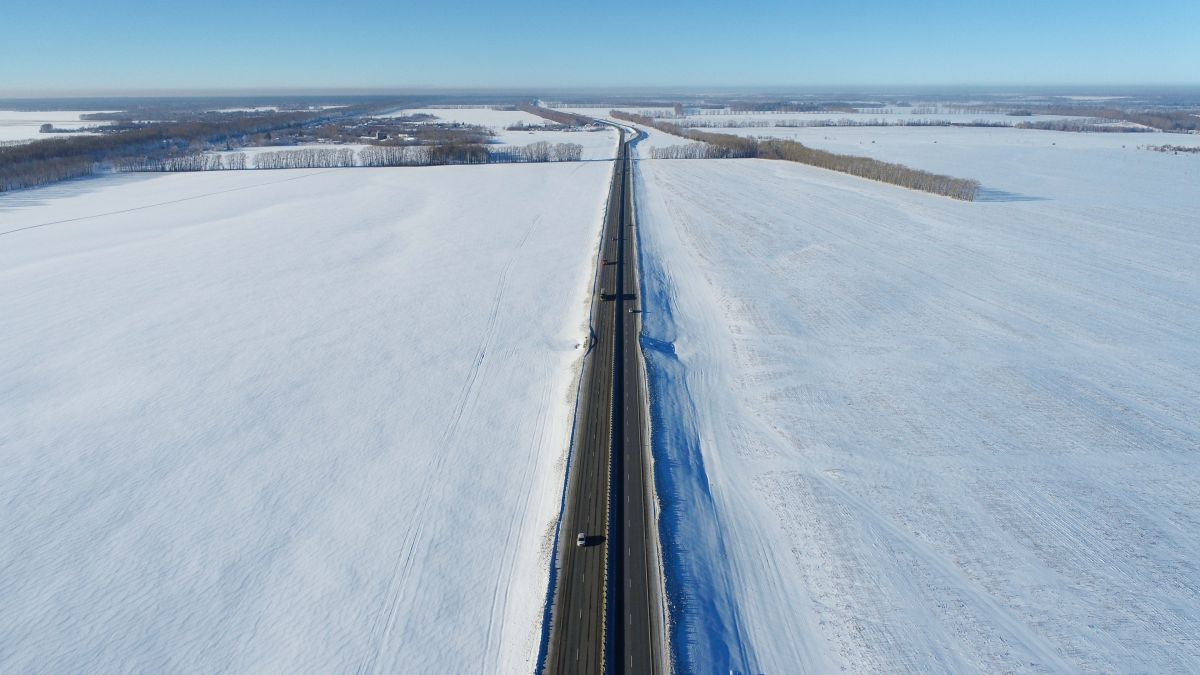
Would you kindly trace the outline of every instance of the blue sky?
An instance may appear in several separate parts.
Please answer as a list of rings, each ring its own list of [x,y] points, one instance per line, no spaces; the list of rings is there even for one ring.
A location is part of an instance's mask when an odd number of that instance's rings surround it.
[[[528,1],[415,3],[357,0],[336,3],[301,0],[157,2],[130,0],[29,2],[6,0],[0,14],[0,91],[41,90],[294,88],[720,86],[1175,84],[1200,84],[1200,0],[1161,2],[954,2],[911,0],[904,2],[666,2],[643,5]]]

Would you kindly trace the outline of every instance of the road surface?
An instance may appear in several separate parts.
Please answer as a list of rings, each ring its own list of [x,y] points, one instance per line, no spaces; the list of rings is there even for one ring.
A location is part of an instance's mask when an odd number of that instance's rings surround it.
[[[646,403],[640,344],[640,292],[631,160],[627,157],[624,216],[620,239],[618,296],[622,298],[617,317],[618,342],[616,360],[614,427],[619,433],[613,449],[615,485],[611,517],[614,524],[613,549],[619,551],[611,578],[621,580],[611,616],[615,622],[612,673],[659,674],[663,672],[659,566],[657,561],[655,524]]]
[[[661,601],[651,495],[645,401],[639,340],[640,327],[638,270],[633,210],[632,167],[627,133],[622,129],[616,169],[602,239],[598,283],[592,309],[593,338],[586,363],[559,542],[559,561],[545,671],[552,674],[581,673],[663,673]],[[589,544],[581,548],[575,543],[577,532],[586,533]]]

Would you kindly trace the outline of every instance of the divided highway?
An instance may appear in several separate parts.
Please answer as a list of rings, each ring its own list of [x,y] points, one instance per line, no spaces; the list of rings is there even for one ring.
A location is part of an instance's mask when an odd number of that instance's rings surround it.
[[[602,239],[598,283],[592,309],[593,333],[586,362],[564,510],[560,527],[557,576],[545,666],[546,673],[663,673],[665,664],[661,602],[654,523],[640,340],[640,306],[630,144],[623,128]],[[585,546],[577,545],[576,533],[586,534]]]

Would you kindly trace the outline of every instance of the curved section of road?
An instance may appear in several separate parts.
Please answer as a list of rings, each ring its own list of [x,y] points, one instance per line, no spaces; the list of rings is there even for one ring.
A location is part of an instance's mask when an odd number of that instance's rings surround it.
[[[643,372],[639,338],[640,329],[638,269],[633,214],[632,166],[626,130],[621,128],[621,138],[600,252],[598,283],[593,302],[592,321],[595,337],[585,368],[583,389],[559,538],[558,577],[551,612],[551,628],[545,663],[546,673],[665,673],[666,669],[662,601],[647,430]],[[585,535],[585,546],[577,545],[577,534]]]

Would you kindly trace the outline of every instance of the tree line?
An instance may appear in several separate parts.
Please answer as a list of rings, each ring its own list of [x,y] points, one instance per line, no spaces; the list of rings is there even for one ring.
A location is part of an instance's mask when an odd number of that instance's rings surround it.
[[[360,165],[368,167],[382,167],[421,166],[430,164],[429,146],[369,146],[361,149],[358,154]]]
[[[1058,104],[1032,105],[1026,104],[1019,108],[1000,106],[948,106],[944,108],[950,111],[993,112],[1016,116],[1046,115],[1082,118],[1091,118],[1087,124],[1095,125],[1103,121],[1124,121],[1167,132],[1186,132],[1200,130],[1200,117],[1197,110],[1147,110],[1125,109]],[[1115,131],[1111,128],[1083,128],[1068,125],[1061,129],[1050,126],[1031,126],[1027,128],[1043,128],[1068,131]]]
[[[575,127],[576,126],[586,126],[595,122],[594,120],[585,116],[542,107],[526,102],[515,106],[519,110],[537,116],[541,117],[565,126]]]
[[[651,159],[710,159],[723,158],[716,146],[701,142],[693,142],[688,144],[652,147],[649,152]]]
[[[214,153],[189,153],[165,157],[145,158],[127,158],[114,161],[113,169],[120,172],[135,172],[139,171],[158,172],[219,171],[222,170],[239,170],[247,168],[247,159],[245,153],[220,154]]]
[[[583,145],[573,143],[562,143],[552,144],[545,141],[541,141],[524,146],[514,146],[492,150],[493,162],[545,162],[578,161],[582,158]]]
[[[1126,121],[1167,132],[1183,132],[1200,130],[1200,118],[1192,111],[1179,110],[1169,111],[1138,111],[1109,108],[1083,108],[1067,106],[1046,106],[1033,108],[1033,113],[1053,115],[1066,115],[1097,118],[1112,121]]]
[[[800,113],[823,112],[857,112],[857,108],[849,103],[840,101],[817,103],[805,103],[790,101],[731,101],[728,105],[728,114],[769,113]],[[720,110],[710,114],[723,114]]]
[[[39,186],[123,166],[147,164],[172,157],[197,154],[199,150],[240,141],[247,136],[314,124],[357,112],[350,109],[324,111],[275,113],[251,117],[238,117],[214,121],[206,120],[175,123],[127,124],[95,128],[100,134],[41,140],[16,146],[0,147],[0,192]]]
[[[334,168],[355,166],[355,152],[353,148],[306,148],[261,152],[254,155],[254,165],[256,169],[318,168]]]
[[[1048,130],[1055,131],[1078,132],[1126,133],[1152,132],[1156,130],[1145,126],[1137,126],[1108,122],[1099,118],[1087,118],[1083,119],[1072,119],[1044,120],[1021,122],[1014,126],[1023,129]]]
[[[866,157],[839,154],[807,147],[795,141],[770,139],[759,142],[759,157],[797,162],[832,170],[847,174],[966,201],[975,201],[981,183],[971,179],[962,179],[912,168],[902,164],[885,162]]]
[[[583,147],[577,144],[533,144],[533,148],[502,148],[493,150],[480,141],[487,136],[454,134],[452,130],[436,130],[438,143],[409,150],[404,146],[365,150],[358,158],[351,148],[303,148],[264,152],[248,159],[243,153],[207,153],[211,148],[232,148],[242,144],[248,137],[274,133],[324,124],[336,113],[325,111],[317,113],[289,113],[237,118],[220,122],[153,123],[95,135],[66,137],[0,147],[0,192],[31,188],[106,171],[206,171],[254,168],[325,168],[355,166],[382,166],[551,161],[579,161]]]
[[[125,172],[187,172],[196,171],[300,169],[318,168],[423,166],[455,164],[532,163],[578,161],[582,158],[583,145],[568,143],[552,144],[542,141],[527,145],[495,148],[475,144],[449,144],[434,146],[368,146],[357,151],[348,147],[306,148],[260,152],[248,157],[244,152],[230,153],[198,152],[157,158],[134,158],[114,163],[114,170]]]
[[[976,180],[956,178],[914,169],[898,163],[890,163],[866,157],[833,153],[808,147],[796,141],[772,139],[751,139],[733,135],[694,131],[680,126],[613,110],[610,114],[617,119],[650,127],[698,142],[675,149],[651,149],[652,159],[657,154],[663,158],[756,158],[792,161],[912,189],[928,192],[966,201],[974,201],[981,185]]]
[[[878,118],[862,119],[840,118],[836,119],[817,119],[807,120],[799,119],[765,120],[761,119],[751,120],[685,120],[678,123],[681,128],[762,128],[767,127],[790,128],[859,127],[888,127],[892,126],[937,127],[1011,127],[1017,125],[1001,121],[988,121],[979,119],[966,122],[957,122],[949,120],[925,119],[898,119],[890,120]]]
[[[1157,152],[1179,154],[1179,153],[1200,154],[1200,146],[1182,146],[1166,144],[1167,145],[1155,145],[1143,146],[1145,149]]]

